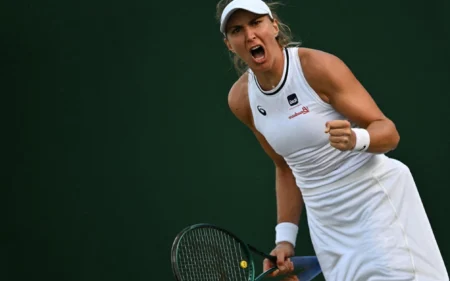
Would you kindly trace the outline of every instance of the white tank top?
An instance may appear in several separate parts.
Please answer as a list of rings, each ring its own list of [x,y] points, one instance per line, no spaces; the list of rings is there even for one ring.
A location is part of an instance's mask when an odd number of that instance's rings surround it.
[[[303,73],[297,47],[284,49],[284,69],[282,79],[276,87],[269,91],[262,90],[253,72],[249,69],[248,84],[248,96],[256,129],[261,133],[276,152],[283,157],[293,172],[298,188],[312,188],[331,183],[353,172],[369,160],[374,154],[366,152],[340,151],[329,144],[329,135],[325,133],[325,122],[333,120],[341,120],[348,119],[339,113],[330,105],[324,102],[308,84]]]

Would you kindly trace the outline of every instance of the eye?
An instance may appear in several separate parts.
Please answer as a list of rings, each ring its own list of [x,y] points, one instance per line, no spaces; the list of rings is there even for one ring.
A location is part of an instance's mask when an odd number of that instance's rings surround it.
[[[261,23],[261,19],[260,21],[259,19],[252,22],[253,25],[259,25],[257,24]]]
[[[236,27],[232,29],[231,32],[233,34],[238,33],[239,32],[241,28],[240,27]]]

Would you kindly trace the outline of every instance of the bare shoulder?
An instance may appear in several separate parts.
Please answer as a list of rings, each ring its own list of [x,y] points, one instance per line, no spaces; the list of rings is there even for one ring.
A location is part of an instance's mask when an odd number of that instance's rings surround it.
[[[298,53],[301,63],[304,75],[306,79],[313,89],[318,93],[320,97],[326,101],[328,101],[328,94],[342,88],[344,84],[349,82],[348,80],[354,79],[354,77],[350,70],[340,58],[333,54],[319,50],[307,48],[299,48]]]
[[[338,67],[343,63],[341,59],[337,57],[337,56],[327,52],[315,49],[307,48],[301,47],[303,48],[298,48],[298,55],[299,55],[303,70],[308,74],[311,75],[323,74],[327,72],[331,72],[334,68]]]
[[[252,118],[248,96],[248,73],[244,73],[233,85],[230,90],[228,96],[228,103],[231,110],[236,117],[242,122],[248,126],[252,126]]]

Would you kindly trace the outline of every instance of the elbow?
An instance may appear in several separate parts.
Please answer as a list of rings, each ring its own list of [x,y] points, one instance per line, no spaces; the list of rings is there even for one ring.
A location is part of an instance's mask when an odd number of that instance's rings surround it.
[[[380,134],[374,141],[373,147],[371,148],[371,152],[378,153],[387,153],[394,150],[398,147],[400,140],[400,135],[395,124],[391,120],[387,119],[380,129],[383,133]]]
[[[393,131],[391,135],[391,150],[395,150],[397,148],[400,141],[400,135],[394,123],[393,125]]]
[[[392,145],[392,150],[395,150],[397,148],[400,141],[400,136],[397,132],[393,138]]]

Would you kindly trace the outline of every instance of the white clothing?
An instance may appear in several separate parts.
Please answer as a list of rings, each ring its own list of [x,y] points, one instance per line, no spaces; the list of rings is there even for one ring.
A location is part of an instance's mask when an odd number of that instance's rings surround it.
[[[449,281],[448,275],[413,178],[407,166],[400,162],[381,154],[376,156],[352,174],[333,183],[313,189],[302,190],[307,213],[311,239],[326,280],[339,281]]]
[[[256,129],[264,135],[268,142],[277,153],[283,157],[292,169],[298,185],[304,188],[312,188],[324,184],[333,182],[355,171],[371,158],[372,154],[349,151],[343,152],[336,149],[329,144],[328,134],[324,133],[326,121],[347,119],[328,104],[322,101],[306,81],[301,66],[297,48],[286,48],[283,78],[275,89],[268,91],[261,90],[256,80],[256,76],[250,71],[249,76],[248,95]]]
[[[292,170],[298,185],[302,192],[305,205],[312,242],[326,280],[331,281],[442,281],[450,280],[414,181],[409,169],[403,164],[382,154],[374,154],[366,152],[340,151],[330,146],[327,134],[324,133],[326,121],[347,119],[320,98],[308,84],[303,74],[297,48],[286,48],[285,53],[285,65],[283,77],[278,86],[270,91],[263,91],[259,86],[253,73],[249,70],[248,95],[254,121],[257,130],[262,133],[274,150],[284,158]]]

